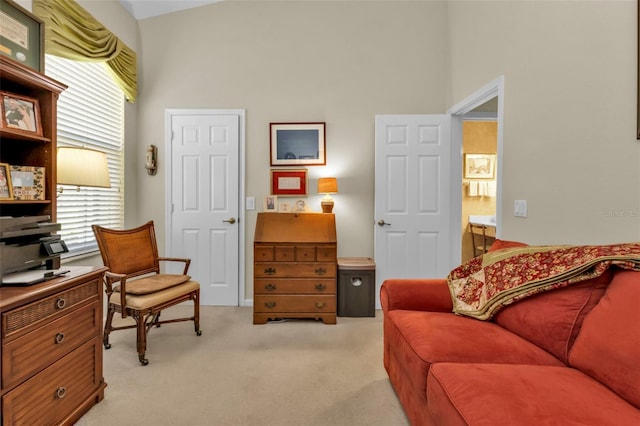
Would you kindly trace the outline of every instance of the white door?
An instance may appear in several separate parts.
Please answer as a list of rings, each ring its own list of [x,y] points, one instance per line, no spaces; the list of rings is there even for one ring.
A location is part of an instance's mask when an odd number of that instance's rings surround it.
[[[170,166],[168,172],[171,211],[168,219],[167,252],[169,256],[186,257],[192,259],[189,274],[201,284],[201,305],[237,306],[239,301],[239,141],[240,128],[239,116],[235,114],[209,113],[205,110],[179,110],[182,112],[168,113],[167,118],[170,123]]]
[[[376,304],[380,309],[379,292],[381,283],[388,278],[445,278],[451,268],[450,250],[451,232],[450,214],[451,206],[449,193],[451,153],[450,140],[450,115],[378,115],[375,122],[375,222]]]

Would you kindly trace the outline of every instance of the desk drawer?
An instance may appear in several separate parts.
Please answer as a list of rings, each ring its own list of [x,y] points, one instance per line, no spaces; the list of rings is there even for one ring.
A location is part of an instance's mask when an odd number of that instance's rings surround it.
[[[49,322],[69,312],[76,306],[91,300],[99,300],[101,288],[101,284],[100,280],[94,280],[49,297],[2,314],[2,336],[3,340],[7,339],[14,336],[25,334],[35,329],[45,322]]]
[[[254,300],[254,312],[271,313],[331,313],[336,312],[336,295],[255,295]]]
[[[255,262],[254,274],[256,278],[263,278],[292,277],[301,278],[305,277],[312,278],[329,278],[336,277],[337,267],[336,263],[295,262],[287,263],[281,263]]]
[[[32,332],[13,340],[2,347],[2,388],[6,390],[70,352],[88,340],[100,334],[101,327],[100,308],[98,301],[80,308]]]
[[[77,349],[2,397],[3,417],[3,424],[17,426],[21,425],[58,424],[92,394],[96,392],[102,385],[96,362],[100,355],[102,348],[98,339],[94,339]]]
[[[254,285],[256,294],[314,294],[336,294],[336,278],[322,279],[291,279],[270,279],[260,278],[255,280]]]

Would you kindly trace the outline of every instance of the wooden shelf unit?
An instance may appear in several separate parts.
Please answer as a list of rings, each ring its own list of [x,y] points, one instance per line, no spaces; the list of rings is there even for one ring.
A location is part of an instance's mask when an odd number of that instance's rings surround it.
[[[0,84],[2,91],[37,99],[39,106],[39,122],[42,129],[42,136],[37,134],[8,128],[0,128],[0,163],[7,163],[11,165],[45,167],[45,200],[0,200],[0,216],[10,216],[14,217],[44,215],[49,215],[54,223],[56,218],[56,160],[57,138],[57,103],[60,93],[65,90],[67,86],[4,56],[0,56]]]

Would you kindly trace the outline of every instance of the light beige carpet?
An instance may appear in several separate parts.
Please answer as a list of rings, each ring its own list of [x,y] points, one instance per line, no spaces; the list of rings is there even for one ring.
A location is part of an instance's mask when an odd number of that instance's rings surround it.
[[[376,317],[356,318],[338,317],[338,325],[328,325],[312,320],[289,320],[261,325],[252,325],[252,308],[203,306],[201,310],[202,336],[196,337],[191,322],[169,324],[151,330],[148,337],[148,366],[141,366],[137,359],[134,330],[117,331],[111,334],[112,349],[104,351],[104,376],[107,383],[104,400],[93,408],[78,422],[78,426],[111,425],[147,425],[294,426],[377,426],[405,426],[409,424],[387,377],[382,364],[382,311],[376,311]],[[185,305],[169,309],[162,317],[188,315],[192,308]]]

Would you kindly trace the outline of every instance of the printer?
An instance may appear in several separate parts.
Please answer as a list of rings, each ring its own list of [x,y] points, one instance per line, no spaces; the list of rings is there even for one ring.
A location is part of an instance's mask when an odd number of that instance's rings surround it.
[[[46,215],[39,216],[11,217],[0,217],[0,281],[5,276],[12,273],[38,268],[44,266],[48,269],[60,269],[60,255],[69,251],[60,236],[55,233],[61,229],[60,224],[50,222],[50,216]]]

